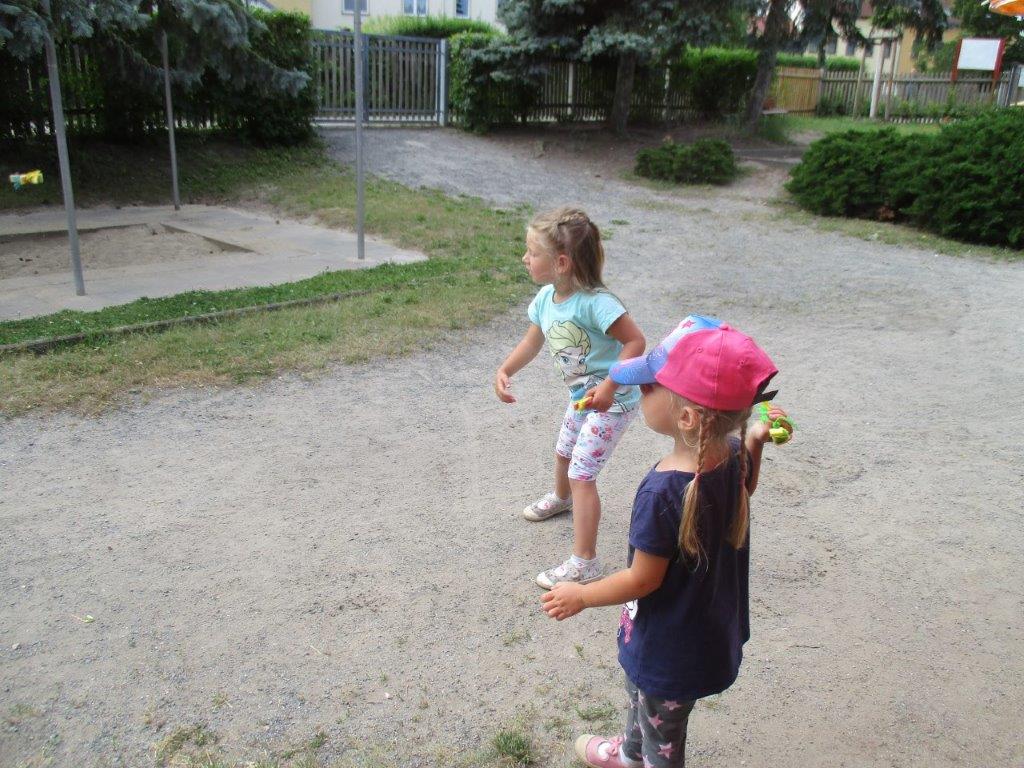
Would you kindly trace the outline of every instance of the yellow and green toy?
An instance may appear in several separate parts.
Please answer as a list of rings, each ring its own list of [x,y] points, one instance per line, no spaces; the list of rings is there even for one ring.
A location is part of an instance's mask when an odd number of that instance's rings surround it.
[[[31,185],[43,184],[43,174],[41,170],[35,170],[19,174],[11,174],[9,178],[15,190],[19,190],[22,186]]]
[[[787,414],[774,419],[770,418],[771,402],[762,402],[757,405],[756,411],[758,416],[761,421],[769,425],[769,434],[774,444],[780,445],[786,443],[792,438],[792,434],[796,427],[795,423]]]

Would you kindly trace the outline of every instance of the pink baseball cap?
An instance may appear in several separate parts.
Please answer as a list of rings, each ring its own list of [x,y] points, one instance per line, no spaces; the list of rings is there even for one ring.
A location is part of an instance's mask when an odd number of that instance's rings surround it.
[[[612,367],[609,375],[615,383],[628,384],[659,383],[696,404],[717,410],[738,411],[773,398],[778,391],[765,392],[766,386],[779,371],[766,353],[756,345],[753,339],[728,325],[710,318],[690,316],[648,355],[623,361]],[[688,332],[680,333],[684,326]]]

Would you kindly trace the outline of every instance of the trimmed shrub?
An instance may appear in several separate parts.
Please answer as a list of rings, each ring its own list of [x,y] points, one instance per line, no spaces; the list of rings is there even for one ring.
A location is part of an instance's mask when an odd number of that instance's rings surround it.
[[[883,220],[903,219],[944,236],[974,242],[1024,248],[1024,178],[1019,171],[1024,165],[1024,110],[1006,109],[983,114],[945,125],[937,135],[898,136],[893,129],[831,135],[811,145],[786,187],[803,207],[818,214],[873,218]]]
[[[793,169],[787,188],[804,208],[821,215],[893,219],[901,204],[905,205],[914,195],[906,189],[914,174],[908,169],[921,154],[923,136],[901,136],[892,128],[875,131],[849,131],[828,136],[812,144],[797,167]]]
[[[640,176],[671,181],[678,183],[700,183],[725,184],[735,178],[738,170],[731,147],[725,141],[713,139],[700,139],[689,145],[668,142],[657,148],[639,150],[636,159],[635,172]]]
[[[462,33],[474,33],[492,35],[501,34],[498,29],[484,21],[440,16],[375,16],[368,19],[363,27],[364,33],[371,34],[423,37],[439,39],[449,38]]]
[[[484,133],[494,126],[526,119],[540,95],[539,71],[532,67],[532,75],[521,68],[514,54],[503,43],[507,38],[498,35],[475,33],[462,33],[451,37],[450,80],[450,102],[454,119],[464,129],[477,133]]]
[[[778,53],[776,65],[782,67],[792,67],[812,69],[820,69],[817,56],[783,53]],[[826,58],[826,71],[859,71],[860,61],[854,57],[832,56]]]
[[[217,102],[225,105],[243,141],[260,145],[276,144],[293,145],[307,141],[313,134],[311,123],[317,108],[312,76],[306,86],[294,96],[257,87],[246,88],[241,91],[233,91],[224,86],[218,87]],[[254,16],[266,25],[266,32],[253,36],[253,50],[265,59],[284,69],[304,71],[312,75],[315,66],[310,39],[311,26],[309,18],[303,14],[290,12],[266,12],[255,9]]]
[[[718,118],[738,112],[743,106],[755,79],[757,68],[757,52],[748,49],[706,48],[702,49],[689,49],[671,66],[670,83],[673,89],[683,91],[695,110],[706,118]]]
[[[917,182],[916,197],[912,204],[904,204],[908,215],[917,223],[944,236],[980,243],[1008,245],[1017,248],[1024,247],[1024,162],[1024,110],[1004,109],[946,125],[930,142],[928,162],[922,164]]]

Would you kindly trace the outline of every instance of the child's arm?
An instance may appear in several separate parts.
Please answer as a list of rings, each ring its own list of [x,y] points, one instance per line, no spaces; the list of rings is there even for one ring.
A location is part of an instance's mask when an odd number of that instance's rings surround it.
[[[506,403],[513,403],[517,400],[509,391],[511,377],[536,357],[544,345],[544,334],[539,326],[531,323],[523,338],[497,370],[494,383],[495,392],[499,400]]]
[[[748,453],[747,489],[750,496],[755,492],[758,482],[763,446],[771,440],[769,429],[769,424],[762,420],[758,420],[747,429],[745,445]],[[788,415],[784,410],[772,404],[767,414],[770,419],[774,420]]]
[[[552,590],[541,596],[544,611],[552,618],[559,620],[571,617],[586,608],[619,604],[648,595],[660,586],[664,579],[670,560],[635,549],[631,567],[586,585],[570,582],[557,583]]]
[[[629,314],[624,313],[608,327],[606,334],[620,342],[623,346],[619,356],[620,361],[643,355],[646,347],[646,340],[641,330]],[[601,384],[588,391],[584,398],[591,397],[588,407],[598,411],[607,411],[614,403],[614,395],[618,385],[610,378],[606,378]]]

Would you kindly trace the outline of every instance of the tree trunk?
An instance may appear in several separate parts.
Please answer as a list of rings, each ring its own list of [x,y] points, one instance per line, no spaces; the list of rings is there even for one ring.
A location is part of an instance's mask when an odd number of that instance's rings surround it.
[[[752,132],[756,129],[762,113],[764,102],[768,94],[774,72],[778,51],[784,39],[789,21],[788,10],[790,0],[771,0],[765,24],[765,29],[760,40],[756,79],[748,104],[744,125],[747,131]]]
[[[611,112],[609,120],[611,126],[616,133],[624,133],[627,126],[634,83],[637,60],[636,52],[625,52],[619,55],[617,70],[616,83]]]

